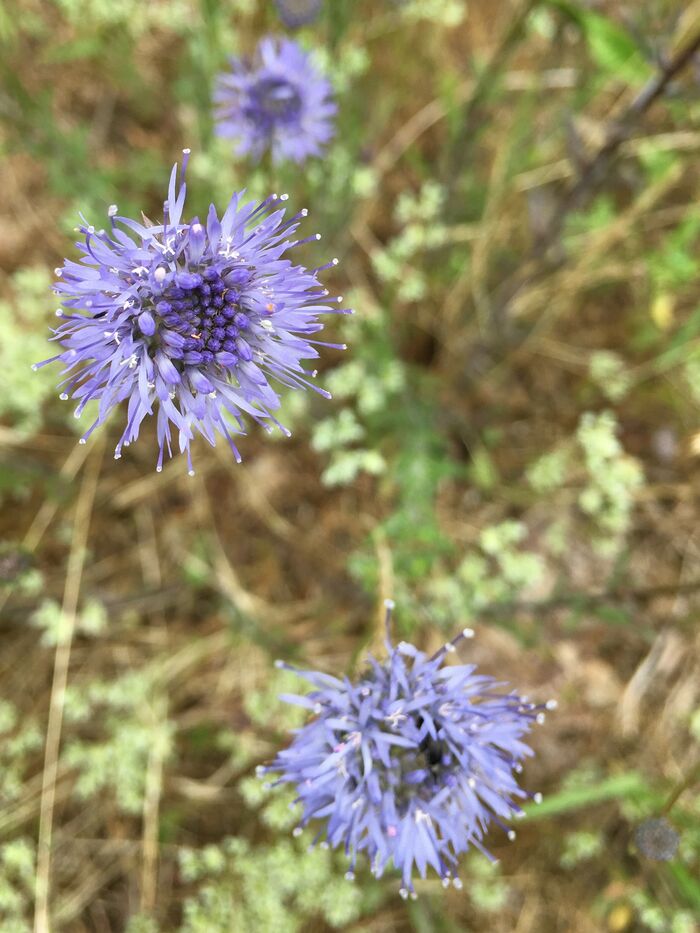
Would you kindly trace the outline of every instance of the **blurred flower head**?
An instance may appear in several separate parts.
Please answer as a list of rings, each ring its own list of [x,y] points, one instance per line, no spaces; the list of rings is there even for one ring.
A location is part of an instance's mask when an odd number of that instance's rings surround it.
[[[308,24],[314,21],[318,16],[321,10],[323,4],[323,0],[276,0],[276,5],[281,19],[286,26],[290,28],[297,28]]]
[[[365,851],[378,878],[390,862],[402,874],[401,896],[412,894],[414,870],[424,877],[430,865],[446,885],[462,886],[457,874],[457,856],[472,846],[488,855],[481,842],[492,822],[514,837],[503,821],[523,814],[519,800],[542,797],[523,790],[515,780],[523,758],[533,753],[522,739],[536,721],[544,720],[543,708],[514,693],[500,693],[494,679],[477,674],[473,665],[445,666],[445,655],[454,649],[457,639],[430,658],[410,644],[387,645],[388,657],[382,664],[370,656],[368,669],[356,683],[317,672],[297,671],[316,688],[307,695],[281,697],[311,710],[316,718],[296,732],[293,741],[264,772],[281,773],[278,782],[295,785],[303,812],[297,834],[312,820],[322,823],[316,838],[333,847],[342,845],[352,862],[348,876],[352,879],[357,853]]]
[[[232,58],[229,71],[218,76],[214,99],[217,109],[217,135],[236,139],[238,152],[259,159],[269,150],[274,162],[292,161],[298,163],[321,153],[333,134],[332,119],[336,111],[330,83],[311,62],[308,54],[293,40],[266,38],[259,43],[254,64]]]
[[[647,857],[656,860],[667,861],[672,859],[677,851],[680,840],[679,834],[672,828],[668,821],[662,818],[650,818],[641,823],[635,831],[634,840],[639,851]]]
[[[284,257],[289,250],[305,241],[293,237],[304,211],[287,219],[280,204],[287,196],[272,195],[260,204],[243,202],[243,193],[234,194],[221,219],[212,204],[205,222],[182,220],[186,191],[184,178],[189,150],[185,151],[179,188],[174,165],[162,223],[141,222],[117,215],[116,205],[109,209],[110,230],[98,230],[84,222],[81,228],[81,261],[65,260],[54,288],[64,305],[56,313],[62,322],[53,332],[63,351],[40,365],[59,360],[65,365],[62,397],[77,399],[76,418],[91,400],[98,402],[97,416],[81,439],[82,443],[122,401],[127,403],[127,425],[115,449],[115,459],[138,435],[144,418],[155,414],[159,452],[156,469],[161,470],[165,451],[171,456],[175,445],[186,455],[192,473],[190,445],[197,432],[214,445],[218,434],[226,437],[237,459],[241,460],[232,435],[244,433],[244,414],[271,430],[273,424],[287,433],[271,414],[281,403],[269,380],[296,388],[310,387],[327,396],[310,381],[301,360],[318,357],[317,341],[311,336],[323,328],[318,315],[334,312],[316,273],[336,263],[310,271]]]
[[[33,560],[30,553],[13,543],[12,542],[0,542],[0,587],[4,584],[11,583],[32,567]]]

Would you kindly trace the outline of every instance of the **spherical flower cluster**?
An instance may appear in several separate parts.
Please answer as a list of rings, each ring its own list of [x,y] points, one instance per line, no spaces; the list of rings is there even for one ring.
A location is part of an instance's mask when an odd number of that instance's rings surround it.
[[[276,0],[276,5],[281,19],[286,26],[290,28],[297,28],[311,23],[317,18],[321,10],[323,4],[323,0]]]
[[[293,40],[266,38],[259,43],[254,64],[231,58],[229,71],[218,76],[214,99],[217,109],[217,134],[237,141],[238,152],[258,159],[269,150],[274,163],[290,161],[301,163],[311,156],[319,155],[333,134],[332,119],[336,111],[330,84],[316,68],[305,51]]]
[[[244,433],[244,413],[270,430],[274,424],[287,433],[271,413],[281,402],[269,379],[291,387],[310,387],[329,396],[310,382],[301,360],[318,357],[317,345],[325,345],[310,336],[323,328],[318,315],[342,310],[331,307],[316,274],[335,263],[310,271],[283,258],[289,249],[306,241],[293,238],[304,210],[288,219],[278,203],[287,197],[273,195],[260,204],[244,203],[243,192],[234,195],[221,219],[211,204],[206,222],[182,220],[186,191],[184,178],[189,150],[185,150],[181,183],[177,188],[177,165],[172,170],[163,223],[140,222],[117,215],[116,207],[110,208],[111,230],[97,230],[85,224],[79,228],[85,240],[77,244],[83,255],[80,263],[69,260],[58,270],[55,288],[65,306],[55,313],[63,321],[54,332],[63,352],[39,365],[59,360],[65,364],[62,398],[77,398],[76,418],[91,399],[99,402],[96,419],[80,440],[84,441],[122,401],[127,401],[127,425],[117,445],[115,457],[138,436],[143,419],[155,412],[159,452],[156,469],[161,470],[165,449],[172,456],[171,423],[177,429],[179,450],[186,453],[191,473],[190,444],[197,432],[214,445],[218,433],[227,439],[237,459],[241,459],[231,435]]]
[[[668,861],[675,857],[681,838],[665,818],[649,818],[640,824],[635,831],[634,840],[640,853],[653,860]]]
[[[368,670],[356,683],[321,673],[296,671],[316,688],[307,695],[281,697],[311,710],[317,716],[297,732],[290,746],[278,754],[272,765],[259,771],[281,774],[276,783],[290,783],[296,788],[303,811],[297,834],[312,820],[322,824],[316,838],[333,847],[342,845],[352,862],[347,877],[353,878],[357,853],[365,851],[378,878],[390,862],[402,875],[401,896],[412,894],[414,869],[424,878],[430,865],[446,885],[462,886],[457,874],[457,856],[472,846],[488,855],[482,841],[492,822],[504,829],[511,840],[516,835],[503,821],[524,814],[518,801],[542,798],[521,789],[516,780],[523,758],[533,753],[522,739],[535,722],[543,721],[545,708],[555,708],[554,700],[541,707],[514,693],[500,693],[494,679],[477,674],[473,665],[446,666],[443,661],[461,639],[474,633],[467,630],[430,658],[406,642],[394,647],[387,641],[388,659],[381,663],[370,657]],[[295,670],[280,661],[279,667]]]

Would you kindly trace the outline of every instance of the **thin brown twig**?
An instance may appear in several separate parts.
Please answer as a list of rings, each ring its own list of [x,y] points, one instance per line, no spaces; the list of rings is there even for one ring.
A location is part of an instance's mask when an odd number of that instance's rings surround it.
[[[66,570],[66,579],[61,612],[67,630],[56,646],[46,738],[38,832],[34,927],[35,933],[50,933],[50,907],[49,902],[53,822],[59,761],[59,753],[68,674],[73,637],[75,629],[83,568],[87,549],[88,533],[104,450],[104,439],[95,447],[83,480],[75,511],[73,527],[74,532]]]
[[[700,781],[700,762],[697,763],[680,782],[675,787],[660,812],[660,816],[666,816],[670,811],[683,793]]]
[[[550,221],[545,234],[535,243],[529,259],[525,264],[525,271],[516,274],[515,279],[508,282],[500,289],[502,297],[493,310],[492,319],[495,328],[499,328],[508,316],[508,311],[524,289],[555,271],[566,263],[568,257],[558,254],[555,259],[548,253],[559,237],[571,212],[585,205],[601,184],[614,158],[620,149],[628,140],[636,123],[662,94],[668,85],[688,64],[700,47],[700,34],[685,46],[650,78],[621,115],[608,127],[604,140],[595,153],[581,169],[575,182],[561,200]]]
[[[604,141],[595,154],[580,171],[578,179],[560,203],[550,223],[545,241],[538,244],[539,249],[547,249],[557,238],[569,213],[574,210],[590,197],[605,176],[606,171],[621,145],[627,141],[635,124],[661,95],[669,84],[690,62],[700,47],[700,32],[691,42],[660,68],[645,84],[626,109],[620,118],[609,127]]]
[[[149,752],[146,774],[143,810],[143,838],[141,884],[141,911],[148,914],[155,910],[158,884],[159,834],[159,816],[163,785],[164,745],[162,730],[166,715],[164,700],[154,704],[153,717],[154,734]]]
[[[633,588],[615,587],[598,591],[569,591],[540,600],[526,601],[511,601],[498,604],[489,604],[479,609],[478,614],[482,616],[500,616],[508,613],[523,612],[534,614],[562,608],[575,608],[592,607],[602,603],[633,602],[644,603],[660,597],[690,595],[700,592],[700,578],[685,583],[665,584],[655,586]]]

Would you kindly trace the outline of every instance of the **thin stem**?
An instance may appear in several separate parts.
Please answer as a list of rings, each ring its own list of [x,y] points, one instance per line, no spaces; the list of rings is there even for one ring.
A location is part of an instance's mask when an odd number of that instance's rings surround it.
[[[474,119],[479,107],[492,91],[498,75],[521,39],[528,17],[541,0],[524,0],[519,9],[512,17],[493,54],[477,79],[471,94],[462,111],[459,131],[450,148],[446,169],[448,196],[447,202],[453,211],[459,206],[459,199],[454,197],[457,189],[461,167],[467,162],[475,134]]]
[[[682,794],[696,784],[700,779],[700,761],[690,771],[686,777],[675,787],[660,813],[661,816],[666,816],[670,811]]]
[[[647,602],[657,597],[680,595],[690,595],[700,591],[700,580],[692,580],[685,583],[665,584],[651,587],[627,588],[612,588],[595,592],[578,591],[561,593],[544,599],[525,602],[512,601],[488,604],[479,608],[479,615],[486,616],[502,615],[516,612],[539,613],[560,608],[579,608],[597,605],[603,603],[612,603],[629,601],[638,602]]]
[[[567,258],[560,254],[555,260],[547,256],[548,252],[558,239],[571,212],[583,206],[597,190],[604,179],[610,165],[621,146],[628,140],[635,124],[661,95],[669,84],[688,64],[700,47],[700,32],[688,46],[680,50],[650,78],[622,114],[609,128],[604,141],[596,152],[583,167],[577,180],[565,195],[555,211],[545,234],[535,243],[527,265],[531,270],[515,276],[515,281],[506,284],[502,291],[502,298],[492,313],[494,327],[500,327],[507,318],[509,308],[525,287],[531,285],[565,264]]]
[[[141,887],[141,912],[149,914],[155,910],[158,885],[159,831],[159,815],[163,784],[164,746],[162,733],[166,716],[164,702],[154,703],[153,728],[154,732],[148,759],[143,807],[143,837]]]
[[[557,238],[569,213],[590,197],[602,181],[610,164],[621,145],[627,141],[635,124],[661,95],[672,80],[678,74],[688,65],[700,47],[700,31],[693,41],[676,53],[642,88],[621,116],[609,128],[604,141],[596,153],[582,169],[576,182],[561,202],[550,223],[545,240],[538,244],[539,249],[547,249]]]
[[[86,469],[76,507],[73,528],[73,537],[67,565],[65,586],[61,612],[67,630],[56,647],[46,738],[38,833],[34,933],[50,933],[49,905],[52,839],[60,745],[65,699],[72,644],[75,628],[82,575],[86,553],[90,521],[104,450],[104,440],[100,440],[93,452],[93,456]]]

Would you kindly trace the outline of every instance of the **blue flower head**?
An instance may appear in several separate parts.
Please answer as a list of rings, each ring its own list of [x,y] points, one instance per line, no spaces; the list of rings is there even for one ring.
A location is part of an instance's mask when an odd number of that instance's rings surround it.
[[[311,156],[320,155],[333,134],[332,120],[336,111],[330,84],[311,62],[307,53],[293,40],[266,38],[259,43],[254,64],[231,58],[230,70],[218,77],[214,98],[217,109],[217,135],[236,139],[238,152],[258,159],[269,150],[274,162],[291,161],[301,163]]]
[[[281,402],[270,381],[297,388],[311,387],[325,396],[329,394],[311,383],[301,361],[319,356],[313,335],[323,328],[318,316],[334,311],[316,274],[338,261],[310,271],[284,257],[290,249],[306,241],[294,237],[304,210],[288,219],[280,205],[287,195],[272,195],[260,204],[244,203],[244,191],[233,196],[221,219],[212,204],[205,222],[182,220],[186,191],[184,178],[189,150],[185,150],[181,183],[177,186],[177,165],[173,169],[162,223],[140,222],[118,215],[116,206],[109,208],[110,230],[97,230],[83,222],[80,262],[68,260],[57,271],[56,291],[64,307],[55,312],[62,322],[53,332],[63,351],[40,365],[59,360],[65,364],[62,399],[77,399],[76,418],[91,399],[98,402],[97,417],[81,439],[81,443],[124,401],[127,405],[127,425],[115,449],[115,457],[136,438],[146,416],[156,416],[158,448],[157,470],[161,470],[165,450],[171,457],[174,444],[170,426],[177,430],[177,444],[192,471],[190,444],[198,432],[214,446],[217,434],[225,436],[237,460],[241,460],[232,435],[244,433],[244,414],[270,429],[275,425],[288,434],[271,413]]]
[[[477,674],[473,665],[445,666],[445,658],[471,630],[466,630],[431,657],[404,642],[394,647],[387,641],[388,658],[382,663],[370,657],[368,670],[356,683],[318,672],[296,671],[316,688],[307,695],[281,697],[311,710],[316,718],[297,731],[292,742],[262,773],[279,773],[278,782],[294,785],[303,811],[297,835],[311,820],[321,824],[316,840],[335,848],[342,845],[352,862],[347,877],[353,878],[357,853],[366,852],[375,876],[381,876],[389,862],[402,874],[401,896],[412,895],[414,870],[424,878],[430,865],[446,885],[462,886],[457,874],[458,855],[472,846],[490,857],[482,842],[492,822],[503,828],[511,839],[516,835],[503,821],[524,814],[519,801],[542,798],[523,790],[515,780],[523,759],[532,753],[522,738],[555,702],[540,707],[513,692],[501,693],[494,679]],[[282,662],[278,666],[294,670]]]
[[[297,28],[312,23],[318,16],[321,10],[323,4],[323,0],[276,0],[276,5],[281,19],[286,26],[290,28]]]

